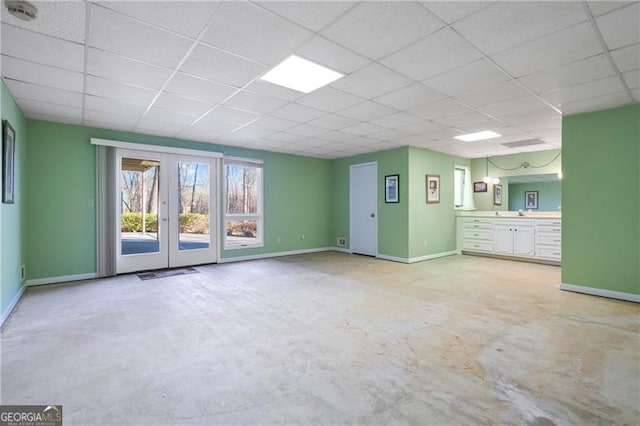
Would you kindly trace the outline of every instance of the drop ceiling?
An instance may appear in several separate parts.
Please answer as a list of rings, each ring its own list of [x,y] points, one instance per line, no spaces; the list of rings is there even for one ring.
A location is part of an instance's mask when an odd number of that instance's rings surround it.
[[[171,1],[125,2],[55,1],[33,3],[40,9],[36,21],[23,22],[2,10],[1,66],[3,79],[27,117],[37,119],[323,158],[335,158],[409,145],[470,158],[561,148],[561,116],[640,102],[640,2],[473,2],[347,1],[183,2]],[[307,95],[259,80],[261,76],[292,53],[345,74],[343,78]],[[460,142],[453,136],[490,129],[503,135],[499,138],[478,142]],[[510,142],[538,140],[536,144]]]

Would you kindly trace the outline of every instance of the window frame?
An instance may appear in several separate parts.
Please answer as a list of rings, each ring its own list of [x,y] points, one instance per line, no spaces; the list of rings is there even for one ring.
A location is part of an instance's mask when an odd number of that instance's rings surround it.
[[[463,210],[465,205],[464,201],[465,193],[465,185],[466,179],[470,178],[470,176],[467,176],[467,169],[463,166],[458,165],[454,165],[454,172],[453,181],[454,193],[453,200],[454,206],[454,210]],[[461,169],[462,173],[462,182],[460,183],[460,187],[461,199],[462,203],[460,205],[456,205],[455,193],[456,187],[456,171]]]
[[[252,248],[260,248],[264,247],[264,205],[263,201],[264,195],[264,160],[253,159],[242,157],[232,157],[224,156],[222,163],[222,178],[221,182],[223,198],[222,199],[222,210],[221,231],[223,238],[223,250],[236,250]],[[239,165],[256,168],[256,213],[247,213],[239,214],[227,212],[227,189],[226,185],[227,179],[227,164]],[[227,239],[227,222],[231,220],[235,221],[248,220],[256,220],[256,235],[255,242],[247,243],[230,243]]]

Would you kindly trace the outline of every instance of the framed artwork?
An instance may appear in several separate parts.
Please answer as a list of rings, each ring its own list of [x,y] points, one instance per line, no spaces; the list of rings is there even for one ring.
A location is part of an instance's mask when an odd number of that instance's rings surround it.
[[[386,175],[385,178],[385,203],[399,203],[399,175]]]
[[[494,205],[498,206],[502,205],[502,194],[503,196],[502,190],[502,186],[501,184],[497,184],[493,186],[494,192]]]
[[[474,182],[474,192],[487,192],[487,183],[481,181],[479,182]]]
[[[440,203],[440,175],[426,175],[426,203],[430,204],[431,203]]]
[[[525,209],[538,209],[538,191],[526,191],[525,194]]]
[[[2,162],[2,203],[14,203],[14,168],[15,146],[15,131],[8,121],[4,119],[3,124]]]

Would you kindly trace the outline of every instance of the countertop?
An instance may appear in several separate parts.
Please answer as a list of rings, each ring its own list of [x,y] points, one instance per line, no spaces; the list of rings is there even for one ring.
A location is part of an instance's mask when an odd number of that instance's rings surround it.
[[[456,216],[463,217],[480,217],[503,218],[540,219],[548,218],[552,219],[561,218],[561,211],[524,211],[520,214],[516,211],[459,211]]]

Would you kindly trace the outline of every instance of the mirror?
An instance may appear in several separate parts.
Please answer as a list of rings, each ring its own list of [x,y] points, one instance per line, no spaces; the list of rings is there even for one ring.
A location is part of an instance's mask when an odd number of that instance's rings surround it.
[[[556,173],[551,174],[525,175],[506,177],[504,179],[504,183],[508,183],[508,211],[528,210],[537,211],[561,211],[561,180]]]

